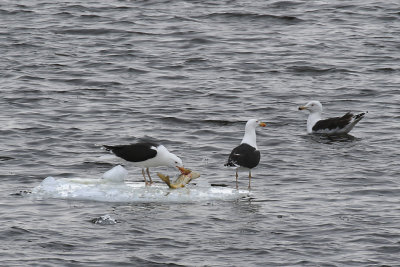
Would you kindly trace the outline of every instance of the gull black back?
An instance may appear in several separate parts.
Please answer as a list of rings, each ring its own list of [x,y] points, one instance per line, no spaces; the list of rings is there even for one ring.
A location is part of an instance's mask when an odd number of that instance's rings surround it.
[[[229,156],[228,161],[225,165],[226,166],[232,166],[239,167],[237,166],[248,168],[250,169],[255,167],[259,164],[260,160],[260,151],[256,150],[257,149],[245,143],[244,143],[233,149]]]
[[[354,115],[351,113],[349,112],[344,115],[345,116],[340,117],[336,117],[322,120],[318,121],[313,127],[312,130],[316,131],[324,129],[328,129],[330,130],[338,128],[341,129],[347,126],[350,122]]]
[[[104,145],[103,147],[110,151],[111,151],[117,156],[127,161],[134,162],[140,162],[153,158],[157,155],[157,150],[153,148],[159,147],[158,146],[158,145],[154,143],[147,142],[145,143],[139,143],[126,145],[122,145],[112,146]]]

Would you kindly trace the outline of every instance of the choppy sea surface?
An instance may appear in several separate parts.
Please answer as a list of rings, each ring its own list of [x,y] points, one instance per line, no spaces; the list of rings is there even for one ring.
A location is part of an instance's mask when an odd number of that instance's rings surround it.
[[[364,0],[346,1],[135,1],[113,0],[87,1],[3,0],[0,4],[0,199],[1,203],[0,266],[400,266],[400,5],[397,0],[381,1]],[[253,171],[252,190],[243,196],[231,199],[197,198],[193,194],[173,201],[156,199],[109,201],[46,197],[32,197],[32,193],[48,176],[57,179],[96,179],[120,163],[129,171],[127,183],[142,182],[141,169],[120,160],[108,158],[109,154],[100,148],[102,144],[128,144],[147,137],[156,140],[183,159],[185,166],[202,173],[198,183],[224,185],[226,190],[235,188],[234,170],[223,166],[232,148],[240,143],[248,118],[260,118],[268,127],[257,129],[257,143],[261,153],[261,163]],[[325,117],[340,116],[350,110],[357,112],[368,111],[367,115],[353,130],[350,136],[333,138],[306,135],[306,113],[296,109],[310,100],[322,101]],[[240,173],[240,189],[246,191],[248,180],[246,173]],[[151,169],[154,180],[156,171],[173,174],[174,170],[166,168]],[[192,184],[188,194],[199,185]]]

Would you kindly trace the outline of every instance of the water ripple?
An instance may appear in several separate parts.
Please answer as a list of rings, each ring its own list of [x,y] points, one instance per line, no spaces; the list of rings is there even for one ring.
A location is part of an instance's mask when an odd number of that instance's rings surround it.
[[[164,266],[358,266],[381,265],[394,266],[398,264],[399,220],[397,206],[400,143],[399,110],[399,7],[396,1],[333,2],[275,1],[138,1],[56,2],[23,0],[16,3],[7,1],[0,6],[0,20],[4,26],[0,30],[1,123],[0,188],[4,218],[2,238],[2,264],[6,266],[32,265],[51,266],[72,265],[107,266],[155,265]],[[65,178],[97,178],[120,161],[108,159],[98,145],[132,143],[138,140],[149,139],[160,142],[182,158],[186,166],[201,172],[201,182],[228,188],[235,187],[235,171],[223,166],[232,148],[240,143],[247,118],[259,118],[267,122],[267,127],[257,130],[257,143],[261,153],[261,163],[253,172],[252,189],[249,196],[236,201],[194,203],[113,203],[55,200],[31,200],[26,195],[46,177]],[[369,112],[348,136],[332,137],[306,135],[306,115],[296,109],[311,99],[318,99],[324,104],[324,117],[340,116],[349,110]],[[128,182],[142,181],[140,168],[124,163],[129,172]],[[104,225],[90,222],[105,213],[119,223]],[[239,187],[245,189],[248,183],[247,173],[239,172]],[[161,167],[153,171],[173,172]]]

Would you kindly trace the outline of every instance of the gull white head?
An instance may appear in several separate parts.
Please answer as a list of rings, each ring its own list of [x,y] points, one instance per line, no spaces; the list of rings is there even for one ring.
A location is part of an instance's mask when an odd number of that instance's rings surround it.
[[[163,163],[163,165],[170,167],[183,167],[183,163],[181,159],[174,154],[169,152],[165,147],[161,145],[161,146],[158,147],[159,156]]]
[[[262,122],[257,119],[251,119],[247,121],[245,128],[247,131],[247,129],[251,130],[249,129],[254,129],[259,126],[264,127],[267,125],[263,122]]]
[[[306,104],[307,105],[301,106],[300,105],[299,110],[307,110],[311,113],[322,113],[322,104],[318,101],[311,101]]]
[[[299,110],[307,110],[311,113],[310,114],[307,120],[307,131],[308,133],[312,133],[312,129],[315,124],[320,120],[321,120],[322,108],[322,104],[318,101],[311,101],[306,104],[307,105],[301,106],[300,105]]]
[[[241,143],[245,143],[250,145],[256,148],[257,150],[256,139],[256,133],[255,131],[256,127],[260,126],[261,127],[265,127],[266,125],[266,123],[262,122],[257,119],[251,119],[247,121],[245,128],[245,133]]]
[[[168,166],[173,167],[183,167],[183,163],[181,159],[179,157],[172,153],[169,153],[168,160]]]

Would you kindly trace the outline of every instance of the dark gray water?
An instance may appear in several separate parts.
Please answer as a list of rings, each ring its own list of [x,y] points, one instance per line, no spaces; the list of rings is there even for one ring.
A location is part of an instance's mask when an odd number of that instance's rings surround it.
[[[400,163],[400,107],[400,5],[398,1],[161,1],[83,1],[5,0],[0,3],[0,121],[1,125],[0,184],[2,224],[0,235],[0,260],[2,266],[387,266],[398,266],[400,261]],[[139,138],[150,137],[158,140],[183,159],[186,166],[201,172],[201,179],[234,187],[234,171],[223,166],[232,148],[241,141],[246,119],[255,117],[267,121],[267,127],[258,130],[258,145],[262,155],[260,164],[254,172],[251,195],[237,201],[209,201],[197,203],[113,203],[56,199],[35,200],[19,192],[33,190],[45,177],[66,178],[97,178],[116,164],[102,159],[105,153],[98,145],[131,143]],[[306,115],[296,108],[313,98],[323,103],[326,117],[342,115],[349,110],[370,112],[347,137],[333,139],[306,135]],[[131,181],[141,181],[140,169],[126,164]],[[105,213],[116,220],[116,224],[93,223]],[[242,172],[239,187],[246,188],[248,180]]]

